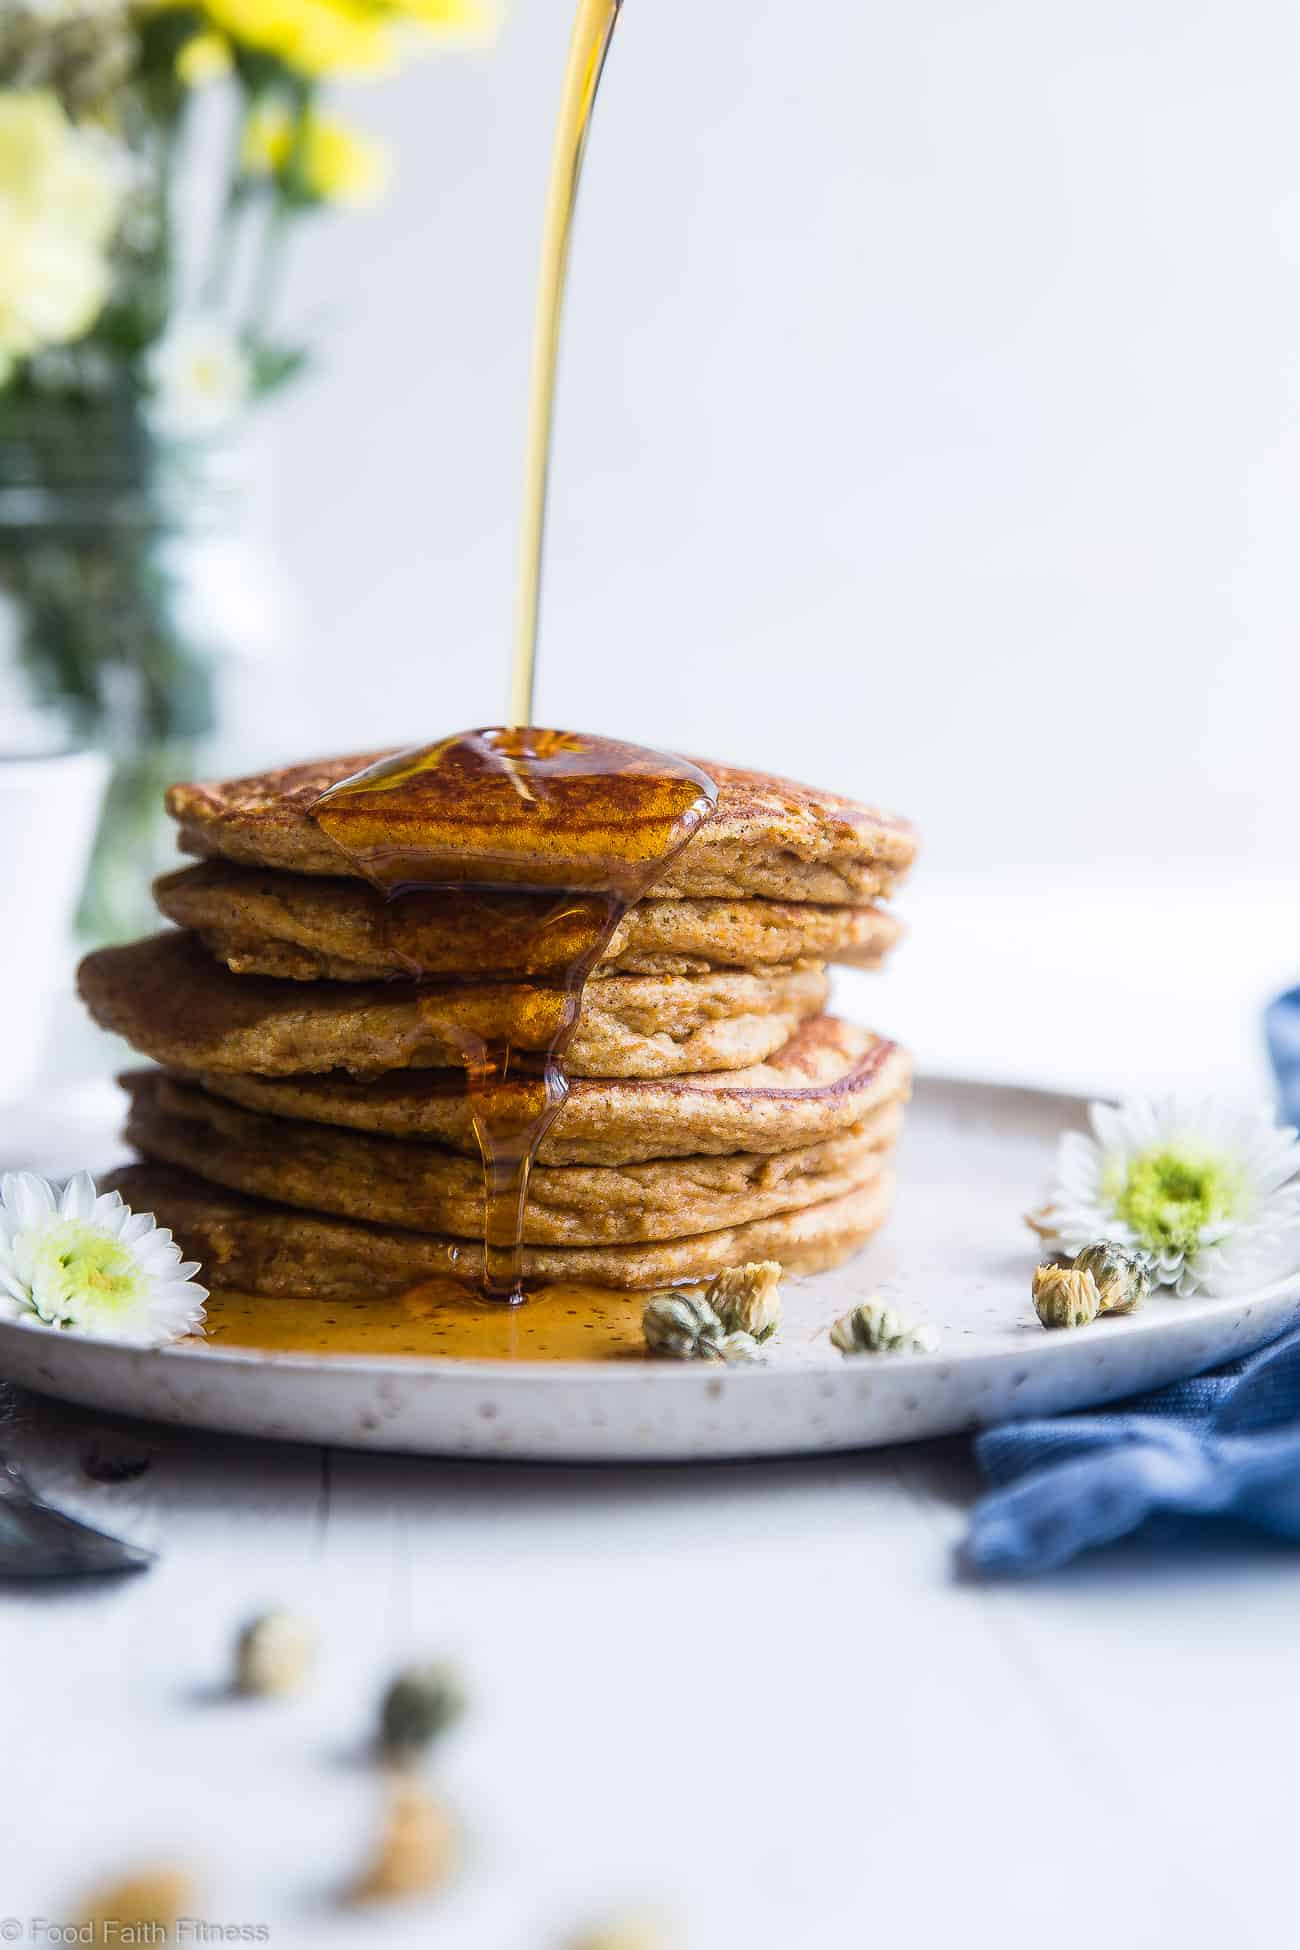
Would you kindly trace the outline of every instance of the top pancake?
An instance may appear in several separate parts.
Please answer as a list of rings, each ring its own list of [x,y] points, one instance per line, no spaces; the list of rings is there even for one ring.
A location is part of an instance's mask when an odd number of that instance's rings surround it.
[[[913,861],[917,836],[908,823],[848,799],[765,774],[697,760],[718,786],[717,808],[651,891],[656,897],[763,898],[856,905],[889,894]],[[173,785],[166,806],[179,825],[182,849],[201,856],[217,856],[243,865],[334,877],[351,874],[350,862],[316,825],[309,809],[327,788],[391,754],[371,753],[301,764],[230,781]]]
[[[520,902],[508,894],[427,894],[402,915],[402,954],[390,936],[390,903],[363,881],[246,868],[212,861],[163,876],[154,884],[155,899],[166,917],[198,933],[208,948],[234,972],[300,980],[373,981],[410,973],[411,959],[430,977],[473,978],[509,964],[518,953],[517,920]],[[864,967],[877,967],[902,932],[899,922],[883,909],[767,900],[659,899],[640,901],[622,918],[594,974],[689,975],[721,968],[757,969],[809,959],[845,961]]]

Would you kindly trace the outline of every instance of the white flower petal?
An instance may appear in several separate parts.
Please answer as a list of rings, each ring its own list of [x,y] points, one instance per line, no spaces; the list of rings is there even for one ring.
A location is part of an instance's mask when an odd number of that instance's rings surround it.
[[[118,1192],[99,1194],[94,1201],[93,1214],[96,1221],[120,1236],[131,1215]]]
[[[43,1179],[31,1173],[6,1173],[0,1181],[0,1199],[8,1211],[12,1231],[16,1233],[38,1224],[41,1220],[54,1214],[58,1207],[52,1187]]]
[[[60,1216],[80,1219],[89,1219],[94,1217],[97,1195],[94,1181],[87,1172],[79,1172],[67,1181],[59,1201]]]

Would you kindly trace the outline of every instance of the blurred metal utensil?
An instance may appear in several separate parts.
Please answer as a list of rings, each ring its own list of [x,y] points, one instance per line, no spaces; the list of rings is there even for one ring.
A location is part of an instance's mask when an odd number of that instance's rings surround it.
[[[43,1501],[12,1462],[0,1458],[0,1577],[33,1578],[80,1576],[143,1570],[155,1562],[155,1553],[113,1537],[58,1510]]]

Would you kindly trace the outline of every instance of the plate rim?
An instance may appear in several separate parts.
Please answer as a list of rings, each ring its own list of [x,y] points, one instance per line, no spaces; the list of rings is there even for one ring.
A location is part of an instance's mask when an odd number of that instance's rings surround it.
[[[171,1344],[159,1348],[135,1346],[66,1329],[29,1326],[15,1319],[0,1319],[0,1361],[8,1346],[58,1345],[129,1363],[159,1361],[180,1365],[265,1368],[307,1373],[346,1371],[375,1376],[416,1374],[433,1380],[479,1377],[495,1385],[517,1381],[534,1383],[545,1377],[570,1382],[599,1375],[601,1382],[699,1385],[722,1375],[748,1386],[760,1382],[839,1373],[860,1362],[865,1369],[883,1358],[890,1371],[938,1370],[959,1360],[964,1366],[1019,1358],[1010,1347],[982,1348],[965,1354],[944,1345],[933,1351],[806,1360],[797,1367],[776,1367],[760,1362],[742,1363],[626,1357],[603,1361],[502,1360],[397,1354],[362,1354]],[[1244,1315],[1300,1297],[1299,1268],[1275,1282],[1239,1295],[1187,1296],[1197,1310],[1186,1325],[1217,1321],[1221,1311],[1236,1310]],[[1140,1338],[1165,1331],[1179,1319],[1177,1313],[1153,1315],[1143,1309],[1132,1315],[1099,1318],[1093,1325],[1101,1334]],[[1043,1331],[1043,1339],[1032,1338],[1036,1361],[1063,1358],[1078,1347],[1076,1333]]]

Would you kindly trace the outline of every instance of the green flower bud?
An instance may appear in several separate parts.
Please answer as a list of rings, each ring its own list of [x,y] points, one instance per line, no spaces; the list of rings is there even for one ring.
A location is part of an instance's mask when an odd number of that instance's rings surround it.
[[[1089,1324],[1096,1319],[1101,1309],[1100,1297],[1095,1279],[1090,1271],[1071,1265],[1046,1264],[1035,1268],[1032,1287],[1033,1301],[1041,1323],[1047,1329],[1073,1328]]]
[[[728,1334],[748,1334],[760,1343],[776,1333],[781,1318],[780,1287],[783,1270],[778,1262],[749,1262],[716,1275],[705,1290],[704,1299],[716,1312]]]
[[[1099,1312],[1120,1314],[1134,1312],[1149,1295],[1151,1282],[1149,1262],[1144,1254],[1130,1251],[1111,1242],[1103,1241],[1084,1248],[1073,1260],[1074,1268],[1091,1274],[1099,1291]]]
[[[316,1634],[309,1623],[287,1611],[273,1611],[251,1620],[242,1630],[236,1643],[235,1684],[238,1691],[251,1695],[286,1695],[299,1689],[316,1657]]]
[[[729,1363],[743,1363],[760,1362],[764,1359],[761,1343],[751,1335],[743,1332],[737,1332],[725,1336],[721,1344],[721,1355],[723,1360]]]
[[[383,1698],[380,1715],[380,1745],[386,1757],[402,1765],[422,1755],[464,1711],[465,1695],[457,1672],[446,1664],[432,1663],[409,1668],[396,1675]]]
[[[657,1356],[682,1360],[723,1358],[722,1345],[727,1333],[718,1315],[706,1299],[683,1292],[670,1291],[654,1295],[648,1300],[643,1315],[643,1332],[648,1350]]]
[[[914,1353],[932,1353],[938,1345],[936,1334],[927,1327],[913,1327],[897,1312],[876,1302],[866,1302],[837,1319],[830,1329],[831,1343],[844,1355]]]
[[[614,1921],[586,1932],[569,1942],[566,1950],[667,1950],[667,1938],[651,1920],[632,1917]]]

